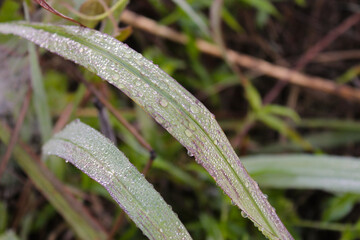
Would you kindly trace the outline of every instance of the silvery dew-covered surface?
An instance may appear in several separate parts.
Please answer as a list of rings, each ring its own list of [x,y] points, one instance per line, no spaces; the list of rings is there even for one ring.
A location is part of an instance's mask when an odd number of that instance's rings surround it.
[[[0,32],[19,35],[47,49],[88,68],[91,71],[116,86],[141,106],[188,149],[189,153],[194,156],[198,162],[206,168],[219,185],[244,212],[244,216],[250,217],[265,235],[271,238],[292,239],[266,198],[260,190],[256,182],[251,179],[213,116],[200,102],[168,75],[141,55],[124,44],[109,36],[87,28],[64,26],[56,26],[41,24],[16,23],[0,25]]]
[[[106,188],[112,196],[127,213],[144,233],[147,236],[151,239],[192,239],[187,231],[176,215],[153,187],[144,177],[129,161],[124,154],[115,147],[110,141],[95,130],[77,120],[71,123],[62,131],[57,134],[43,146],[43,153],[47,155],[56,155],[65,159],[70,162]]]

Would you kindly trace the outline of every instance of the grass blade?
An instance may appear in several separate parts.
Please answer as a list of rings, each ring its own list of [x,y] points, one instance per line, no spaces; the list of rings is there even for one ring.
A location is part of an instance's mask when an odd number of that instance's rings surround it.
[[[171,0],[175,3],[190,17],[203,33],[205,36],[209,37],[210,35],[208,27],[201,17],[199,16],[185,0]]]
[[[120,89],[142,107],[160,124],[180,142],[197,161],[210,173],[217,183],[239,208],[253,221],[265,235],[272,239],[292,239],[292,238],[259,188],[257,183],[249,176],[214,117],[199,101],[173,79],[147,59],[124,44],[109,36],[93,30],[71,26],[57,26],[45,24],[32,24],[21,22],[0,24],[0,32],[7,34],[13,34],[21,36],[45,48],[77,63],[84,66]]]
[[[28,45],[29,57],[31,72],[31,80],[34,93],[33,98],[33,102],[38,120],[39,122],[39,126],[42,142],[46,141],[51,137],[52,127],[50,113],[48,105],[47,96],[44,87],[42,78],[42,74],[40,69],[36,51],[33,43],[29,42]]]
[[[247,157],[243,158],[243,162],[248,171],[258,182],[262,186],[266,187],[281,188],[312,189],[319,189],[334,192],[343,192],[360,193],[360,161],[356,158],[337,156],[333,156],[321,155],[321,156],[302,154],[290,154],[288,155],[259,155],[251,157]]]
[[[43,148],[43,153],[49,155],[55,155],[63,158],[69,161],[82,171],[105,187],[111,195],[149,239],[191,239],[190,235],[171,209],[165,202],[159,194],[137,169],[131,164],[124,154],[120,151],[106,138],[97,131],[79,121],[74,121],[45,144]]]
[[[87,213],[80,203],[70,195],[68,193],[63,186],[49,170],[45,167],[41,161],[35,161],[34,156],[27,151],[26,147],[18,145],[14,146],[13,155],[17,163],[29,177],[37,188],[48,200],[54,207],[64,218],[72,228],[80,239],[99,240],[106,240],[106,233]],[[10,135],[10,131],[4,124],[0,123],[0,141],[5,144],[9,144]]]

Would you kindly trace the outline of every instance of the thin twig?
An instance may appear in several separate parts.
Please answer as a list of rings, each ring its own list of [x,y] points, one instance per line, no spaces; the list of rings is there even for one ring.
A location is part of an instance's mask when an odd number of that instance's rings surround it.
[[[272,64],[266,61],[228,49],[227,54],[230,60],[234,62],[238,65],[247,68],[252,69],[261,73],[275,78],[281,81],[288,78],[288,83],[297,85],[315,90],[324,92],[339,96],[345,99],[353,101],[360,101],[360,91],[347,86],[342,86],[334,83],[328,79],[306,75],[288,68]],[[188,39],[185,35],[178,32],[168,27],[159,25],[153,20],[136,14],[125,9],[121,16],[122,21],[128,24],[158,36],[183,44],[187,43]],[[197,48],[203,52],[214,56],[222,58],[222,54],[219,48],[215,45],[200,39],[196,41]]]
[[[344,60],[360,59],[360,50],[354,49],[350,50],[338,51],[326,52],[322,53],[315,57],[312,61],[313,62],[320,63],[337,62],[346,61]]]
[[[304,53],[295,66],[294,71],[299,71],[301,70],[324,49],[327,47],[340,36],[344,33],[350,28],[356,24],[360,21],[360,13],[356,13],[348,18],[338,26],[331,31],[324,37]],[[265,97],[263,101],[266,104],[271,102],[279,95],[282,90],[287,84],[290,80],[288,78],[284,78],[273,87]]]
[[[0,165],[0,180],[1,178],[3,173],[11,156],[13,150],[19,137],[20,130],[22,126],[25,117],[28,110],[32,94],[32,91],[31,86],[29,86],[22,105],[18,119],[17,119],[15,127],[11,135],[11,137],[6,151],[4,156],[2,158]]]
[[[90,83],[81,76],[79,76],[80,81],[85,85],[90,92],[96,96],[99,100],[116,118],[120,122],[131,132],[141,145],[145,148],[150,152],[154,150],[152,148],[150,145],[138,132],[122,115],[122,114],[113,107],[111,103],[109,103],[107,99]]]
[[[74,107],[74,105],[73,103],[69,103],[65,108],[60,115],[60,116],[57,121],[53,129],[53,134],[57,133],[58,132],[62,129],[63,129],[65,125],[66,125],[70,118]]]
[[[75,23],[81,26],[82,27],[86,27],[79,22],[59,12],[53,8],[44,0],[35,0],[38,4],[46,10],[58,16],[67,20]]]
[[[107,4],[104,0],[98,0],[98,1],[103,7],[105,11],[105,12],[109,12],[108,17],[112,24],[114,29],[112,35],[115,36],[119,33],[119,29],[117,21],[116,21],[112,11],[111,10]]]

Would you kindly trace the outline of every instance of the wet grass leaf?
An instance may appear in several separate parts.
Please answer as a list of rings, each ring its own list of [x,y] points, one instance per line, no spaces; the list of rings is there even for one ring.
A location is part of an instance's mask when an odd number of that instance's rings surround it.
[[[59,26],[43,24],[32,24],[19,22],[15,23],[0,24],[0,32],[7,34],[14,34],[25,38],[45,48],[77,63],[84,66],[88,69],[120,89],[142,107],[160,124],[180,142],[188,151],[190,156],[194,156],[198,162],[210,173],[217,183],[239,208],[243,211],[245,216],[252,220],[266,236],[272,239],[293,239],[278,217],[275,211],[259,188],[257,183],[249,176],[214,117],[205,106],[167,74],[141,55],[124,44],[109,36],[96,31],[84,28],[71,26]]]

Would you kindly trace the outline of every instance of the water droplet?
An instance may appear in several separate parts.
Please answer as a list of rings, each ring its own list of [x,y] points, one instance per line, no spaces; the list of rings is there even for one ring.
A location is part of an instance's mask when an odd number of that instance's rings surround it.
[[[268,199],[268,195],[266,194],[264,194],[265,199]]]
[[[214,143],[216,146],[218,143],[218,142],[215,138]]]
[[[159,229],[161,233],[163,233],[163,229],[161,228]]]
[[[198,113],[199,112],[198,107],[197,107],[193,105],[190,106],[190,111],[193,113]]]
[[[168,102],[164,99],[161,99],[160,101],[160,105],[163,107],[167,107],[168,106]]]
[[[80,48],[79,51],[81,53],[83,53],[84,49],[82,48]]]
[[[118,81],[120,79],[120,75],[116,73],[114,74],[113,74],[112,78],[114,81]]]
[[[66,160],[64,161],[67,163],[70,161]]]
[[[188,156],[193,157],[194,156],[192,152],[189,150],[187,152]]]
[[[186,128],[185,133],[187,137],[191,137],[192,136],[192,132],[188,129],[187,130]]]
[[[247,218],[248,216],[246,212],[242,211],[241,210],[241,214],[243,218]]]

